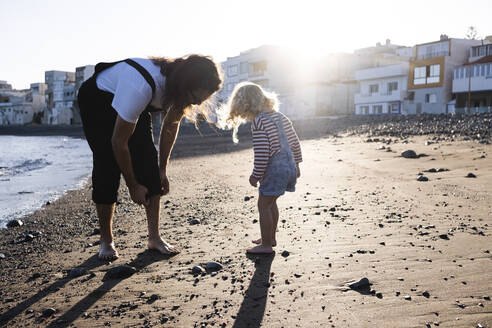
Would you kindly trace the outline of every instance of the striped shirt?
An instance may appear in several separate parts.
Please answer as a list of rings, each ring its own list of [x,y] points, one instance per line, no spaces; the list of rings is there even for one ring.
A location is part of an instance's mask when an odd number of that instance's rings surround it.
[[[290,120],[284,115],[284,114],[275,112],[267,114],[263,113],[256,116],[252,123],[252,134],[254,154],[254,167],[252,176],[260,180],[265,174],[269,159],[276,155],[280,150],[279,133],[276,126],[272,121],[273,120],[277,121],[281,118],[286,136],[296,164],[302,161],[302,155],[299,140]]]

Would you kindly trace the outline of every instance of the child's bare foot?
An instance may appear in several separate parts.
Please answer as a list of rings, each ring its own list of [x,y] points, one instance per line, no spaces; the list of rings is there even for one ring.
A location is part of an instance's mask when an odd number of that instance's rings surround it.
[[[260,238],[256,240],[252,240],[252,243],[259,245],[262,243],[262,239]],[[276,247],[277,244],[275,240],[273,241],[272,242],[272,247]]]
[[[254,254],[270,254],[274,252],[272,247],[265,246],[260,244],[260,245],[253,247],[247,250],[247,253]]]
[[[159,237],[160,238],[154,239],[149,239],[148,244],[148,248],[151,250],[156,250],[165,255],[174,255],[179,253],[180,251],[176,248]]]
[[[107,260],[111,261],[116,259],[120,256],[119,255],[117,251],[113,242],[109,242],[103,241],[101,239],[100,243],[98,257],[101,260]]]

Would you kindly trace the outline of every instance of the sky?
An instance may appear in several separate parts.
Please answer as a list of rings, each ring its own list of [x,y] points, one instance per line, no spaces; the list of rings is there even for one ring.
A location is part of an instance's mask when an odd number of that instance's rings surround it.
[[[106,61],[114,61],[130,57],[167,56],[171,57],[194,53],[200,53],[213,56],[216,61],[222,61],[245,50],[267,44],[285,46],[314,57],[336,52],[351,52],[355,49],[372,46],[389,38],[393,44],[408,46],[438,40],[441,33],[456,38],[464,38],[469,26],[475,26],[479,39],[492,34],[492,0],[416,0],[412,1],[386,0],[301,0],[249,0],[245,1],[227,0],[134,0],[0,0],[0,27],[1,35],[0,58],[0,80],[5,80],[18,89],[29,88],[29,83],[44,82],[44,72],[50,70],[75,71],[75,67]]]

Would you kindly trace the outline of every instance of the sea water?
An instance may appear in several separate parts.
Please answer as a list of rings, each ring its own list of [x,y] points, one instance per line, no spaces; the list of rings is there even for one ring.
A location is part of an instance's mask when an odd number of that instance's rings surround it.
[[[14,219],[19,219],[39,209],[48,202],[52,202],[69,190],[81,188],[86,182],[92,169],[92,157],[90,149],[86,141],[81,139],[59,136],[37,136],[33,137],[19,136],[0,136],[0,228],[5,228],[7,221]]]

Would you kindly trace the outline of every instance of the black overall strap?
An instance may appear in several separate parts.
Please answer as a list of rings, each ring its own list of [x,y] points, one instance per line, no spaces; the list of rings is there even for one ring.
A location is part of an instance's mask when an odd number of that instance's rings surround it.
[[[156,94],[155,93],[156,87],[155,82],[150,73],[146,70],[139,64],[133,60],[131,59],[127,59],[123,61],[135,68],[145,79],[150,86],[152,90],[152,95]]]
[[[133,67],[137,70],[150,86],[152,91],[152,99],[156,91],[156,87],[155,82],[150,73],[138,63],[131,59],[126,59],[120,61],[105,63],[98,63],[95,67],[95,72],[93,76],[94,78],[101,72],[119,63],[124,62]],[[146,109],[147,112],[159,112],[163,110],[152,106],[151,106],[150,101]]]

